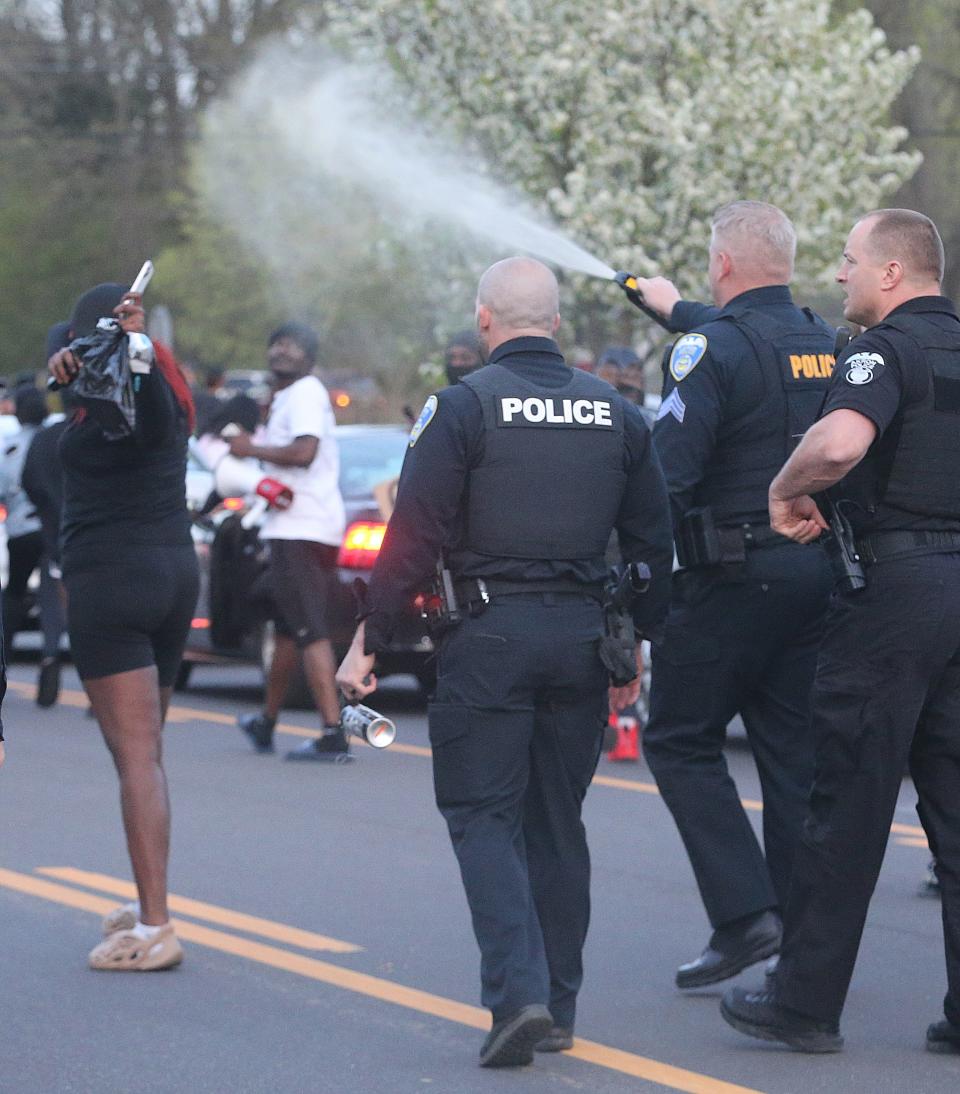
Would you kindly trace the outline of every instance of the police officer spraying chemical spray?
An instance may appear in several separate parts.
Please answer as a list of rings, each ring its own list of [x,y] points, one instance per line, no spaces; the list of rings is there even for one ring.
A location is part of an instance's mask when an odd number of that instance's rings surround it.
[[[841,353],[823,412],[769,488],[771,527],[801,544],[821,536],[828,522],[812,497],[829,486],[849,516],[866,574],[866,589],[833,600],[818,661],[812,707],[817,773],[793,869],[779,969],[762,991],[729,991],[721,1004],[726,1021],[744,1033],[815,1053],[842,1048],[839,1024],[869,904],[882,861],[904,771],[908,764],[919,798],[918,811],[935,858],[942,891],[948,989],[944,1004],[945,1018],[928,1027],[927,1048],[939,1052],[960,1052],[960,319],[954,304],[940,294],[945,259],[939,234],[929,218],[910,210],[879,210],[862,217],[849,234],[837,279],[846,295],[845,318],[868,328]]]
[[[713,932],[702,955],[677,969],[676,985],[688,989],[721,981],[778,952],[781,935],[779,910],[786,901],[790,871],[812,777],[812,747],[808,730],[809,696],[831,579],[823,551],[793,542],[768,528],[765,498],[772,478],[817,414],[832,369],[834,333],[818,316],[793,304],[789,288],[796,246],[795,228],[780,210],[763,202],[741,201],[723,207],[714,216],[709,254],[709,280],[716,307],[680,301],[676,288],[663,278],[631,280],[649,310],[675,328],[691,330],[674,344],[664,362],[664,395],[653,437],[668,482],[679,561],[664,641],[653,647],[650,718],[643,737],[644,754],[684,841]],[[727,724],[740,713],[755,755],[764,795],[762,852],[723,757]]]
[[[476,318],[488,365],[429,398],[412,432],[393,514],[370,584],[366,616],[336,677],[348,701],[364,697],[376,687],[372,663],[416,592],[427,589],[442,551],[448,563],[441,589],[450,623],[439,644],[437,689],[429,710],[436,799],[451,833],[480,949],[483,1003],[492,1011],[492,1028],[481,1049],[480,1064],[491,1067],[530,1063],[535,1045],[554,1051],[571,1046],[589,912],[589,860],[580,807],[598,761],[608,702],[608,673],[598,654],[603,635],[604,555],[612,529],[617,528],[625,561],[646,562],[652,575],[647,593],[633,599],[633,618],[640,635],[655,636],[665,614],[672,552],[666,487],[641,414],[600,380],[566,365],[553,338],[559,324],[557,279],[534,259],[512,257],[489,268],[478,285]]]

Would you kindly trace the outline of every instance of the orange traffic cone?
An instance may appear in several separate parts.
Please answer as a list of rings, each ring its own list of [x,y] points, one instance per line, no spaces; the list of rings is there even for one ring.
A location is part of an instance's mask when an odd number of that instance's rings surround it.
[[[609,723],[616,731],[616,740],[614,745],[607,753],[607,759],[614,762],[639,762],[639,725],[637,720],[634,716],[625,714],[619,716],[611,715]]]

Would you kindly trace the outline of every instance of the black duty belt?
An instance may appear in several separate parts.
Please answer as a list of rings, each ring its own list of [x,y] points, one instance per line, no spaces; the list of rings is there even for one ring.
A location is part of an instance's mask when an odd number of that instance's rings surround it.
[[[786,537],[775,531],[767,524],[744,524],[732,529],[720,529],[721,533],[725,531],[732,531],[742,535],[745,548],[755,548],[778,544],[782,545],[793,542]]]
[[[744,562],[747,550],[793,542],[776,532],[767,525],[743,523],[735,526],[721,526],[716,528],[720,551],[720,558],[715,561],[722,563]]]
[[[868,565],[899,556],[914,554],[941,553],[960,551],[960,532],[915,530],[903,531],[875,532],[856,540],[856,546],[861,562]]]
[[[458,600],[462,606],[469,609],[488,604],[492,598],[502,596],[535,593],[553,593],[576,594],[602,600],[603,588],[601,584],[587,584],[570,579],[548,579],[536,581],[514,581],[496,578],[457,578],[454,582],[454,587]]]

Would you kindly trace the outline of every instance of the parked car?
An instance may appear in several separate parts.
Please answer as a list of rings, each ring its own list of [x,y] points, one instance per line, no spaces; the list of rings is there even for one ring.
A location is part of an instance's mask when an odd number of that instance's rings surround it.
[[[242,498],[217,499],[212,508],[208,503],[213,478],[192,456],[188,462],[187,485],[188,501],[195,513],[193,531],[200,571],[200,594],[177,686],[185,687],[196,664],[241,661],[260,663],[265,673],[272,654],[272,627],[262,621],[267,610],[261,578],[266,565],[266,554],[257,526],[243,527],[247,506]],[[332,641],[337,659],[343,657],[355,631],[356,604],[353,587],[356,578],[367,579],[374,564],[386,529],[385,511],[389,512],[408,440],[408,428],[397,425],[346,425],[337,427],[336,435],[340,456],[340,485],[348,522],[338,558],[338,578],[332,612]],[[413,673],[425,688],[433,686],[433,645],[412,602],[408,619],[398,629],[389,649],[378,659],[382,674]]]

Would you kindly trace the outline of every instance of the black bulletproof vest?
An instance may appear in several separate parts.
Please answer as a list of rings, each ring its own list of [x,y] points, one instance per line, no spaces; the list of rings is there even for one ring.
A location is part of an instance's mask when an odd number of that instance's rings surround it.
[[[889,317],[876,329],[897,331],[902,337],[894,337],[904,375],[904,395],[900,413],[880,441],[871,459],[876,469],[876,502],[924,516],[960,519],[960,323],[956,316],[938,310],[925,313],[910,312]]]
[[[559,388],[540,387],[499,364],[491,364],[461,380],[480,398],[484,417],[483,459],[469,474],[465,535],[461,544],[470,551],[495,557],[552,560],[590,559],[603,555],[616,519],[627,478],[622,401],[608,384],[582,371],[571,369],[568,383]]]
[[[834,330],[808,309],[796,310],[796,320],[787,321],[760,309],[721,319],[734,323],[752,346],[754,361],[743,361],[739,368],[759,368],[762,394],[755,404],[722,421],[708,470],[695,493],[695,506],[709,506],[718,525],[738,523],[747,515],[767,513],[768,487],[802,435],[815,422],[834,367]]]

